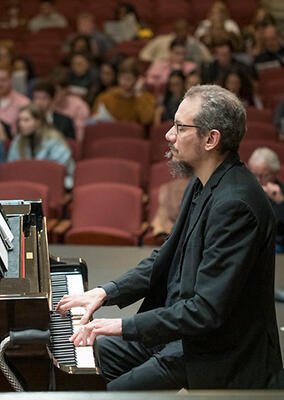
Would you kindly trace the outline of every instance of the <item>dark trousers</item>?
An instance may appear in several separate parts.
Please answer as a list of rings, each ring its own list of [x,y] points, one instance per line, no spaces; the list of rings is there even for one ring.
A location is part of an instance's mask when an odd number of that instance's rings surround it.
[[[112,337],[100,336],[97,341],[102,371],[108,382],[107,387],[107,391],[121,391],[160,390],[179,390],[187,385],[184,359],[181,341],[172,342],[163,346],[156,346],[153,348],[148,348],[137,342],[128,342],[119,337]]]

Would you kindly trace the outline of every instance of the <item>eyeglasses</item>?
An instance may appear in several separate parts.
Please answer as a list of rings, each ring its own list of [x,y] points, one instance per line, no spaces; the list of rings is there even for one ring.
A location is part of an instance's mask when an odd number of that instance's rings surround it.
[[[191,128],[189,127],[195,128],[199,128],[200,130],[200,126],[194,125],[183,124],[174,122],[175,129],[176,131],[176,135],[179,135],[182,129],[185,128]]]

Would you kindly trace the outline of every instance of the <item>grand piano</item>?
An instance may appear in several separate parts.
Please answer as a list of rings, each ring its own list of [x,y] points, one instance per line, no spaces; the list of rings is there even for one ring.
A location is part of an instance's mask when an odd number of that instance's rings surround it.
[[[36,391],[57,390],[64,391],[89,390],[105,390],[106,382],[101,372],[98,353],[95,346],[81,346],[77,348],[68,340],[72,333],[78,329],[79,321],[84,311],[81,307],[72,308],[64,319],[55,311],[55,305],[64,294],[82,293],[87,287],[87,266],[82,259],[72,260],[56,258],[49,255],[47,238],[46,219],[43,215],[40,201],[23,201],[19,200],[12,202],[0,202],[4,214],[7,218],[7,222],[14,236],[14,248],[8,252],[8,268],[0,281],[0,391]]]

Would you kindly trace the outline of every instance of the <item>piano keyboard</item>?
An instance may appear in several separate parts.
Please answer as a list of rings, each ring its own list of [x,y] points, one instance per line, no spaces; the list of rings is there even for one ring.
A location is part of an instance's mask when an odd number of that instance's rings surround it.
[[[50,323],[51,343],[49,348],[53,356],[60,366],[63,365],[67,367],[86,368],[96,368],[93,350],[93,346],[83,346],[75,347],[73,343],[69,341],[70,336],[80,328],[79,322],[85,311],[83,307],[75,307],[68,311],[66,317],[61,317],[58,312],[52,312],[50,318]],[[51,274],[53,310],[64,294],[79,294],[84,292],[83,281],[80,273],[73,273],[67,274],[55,272]]]

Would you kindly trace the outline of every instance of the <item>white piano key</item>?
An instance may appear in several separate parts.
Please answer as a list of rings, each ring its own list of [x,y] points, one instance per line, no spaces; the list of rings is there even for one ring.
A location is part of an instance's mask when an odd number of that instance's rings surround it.
[[[66,276],[67,280],[68,292],[69,295],[76,294],[80,294],[84,292],[84,289],[82,275],[78,274],[71,274]],[[72,307],[71,312],[72,316],[79,316],[77,317],[83,316],[85,312],[85,308],[83,307]]]

